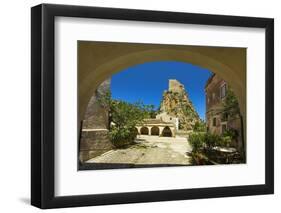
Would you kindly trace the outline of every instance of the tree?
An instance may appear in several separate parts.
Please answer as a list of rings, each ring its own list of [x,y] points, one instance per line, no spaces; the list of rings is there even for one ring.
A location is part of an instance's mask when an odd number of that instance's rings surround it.
[[[118,100],[113,100],[111,97],[110,91],[99,98],[99,103],[109,111],[109,118],[110,124],[109,135],[113,144],[118,147],[127,146],[125,145],[131,144],[134,140],[137,134],[136,129],[135,130],[136,125],[142,123],[145,118],[150,118],[151,114],[151,111],[154,107],[150,105],[145,105],[141,102],[133,103],[128,103],[124,101]]]
[[[206,125],[204,121],[200,120],[198,121],[196,121],[195,125],[194,123],[193,131],[196,132],[206,132]]]
[[[227,89],[229,90],[227,91],[225,99],[223,103],[224,109],[224,113],[226,113],[230,116],[232,117],[237,115],[240,114],[240,110],[238,101],[234,93],[231,89]]]
[[[156,115],[159,114],[159,109],[155,109],[155,106],[153,105],[148,105],[149,108],[147,109],[149,112],[150,119],[151,118],[156,118]]]
[[[242,152],[242,155],[245,160],[246,156],[245,150],[244,131],[244,126],[242,114],[241,114],[239,105],[238,100],[234,93],[231,89],[228,89],[227,94],[226,92],[226,97],[223,104],[223,109],[224,117],[228,116],[233,117],[238,116],[240,120],[241,130]]]
[[[128,103],[124,101],[114,100],[113,100],[110,107],[110,114],[111,120],[114,124],[115,127],[120,128],[125,128],[135,127],[135,126],[143,121],[143,119],[150,117],[150,114],[149,107],[147,107],[141,103],[137,102],[138,103]]]

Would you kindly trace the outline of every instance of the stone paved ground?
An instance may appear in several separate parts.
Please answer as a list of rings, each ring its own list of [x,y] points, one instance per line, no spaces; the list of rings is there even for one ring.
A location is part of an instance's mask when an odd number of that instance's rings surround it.
[[[186,154],[191,151],[191,148],[186,139],[187,138],[181,137],[171,138],[167,137],[149,136],[138,136],[137,141],[136,139],[137,144],[125,149],[120,149],[112,150],[102,155],[89,160],[85,163],[95,163],[118,164],[124,164],[145,165],[149,164],[166,165],[190,165],[190,157]]]

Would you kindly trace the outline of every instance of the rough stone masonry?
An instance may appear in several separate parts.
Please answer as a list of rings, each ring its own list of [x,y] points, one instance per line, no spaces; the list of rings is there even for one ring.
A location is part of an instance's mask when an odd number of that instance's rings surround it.
[[[100,155],[112,149],[113,146],[109,139],[108,133],[109,125],[109,117],[108,110],[104,107],[103,107],[99,101],[99,97],[104,96],[110,89],[110,78],[101,84],[97,89],[91,98],[88,105],[84,118],[82,126],[80,141],[80,145],[79,150],[80,150],[79,157],[80,162],[84,162],[87,160]]]

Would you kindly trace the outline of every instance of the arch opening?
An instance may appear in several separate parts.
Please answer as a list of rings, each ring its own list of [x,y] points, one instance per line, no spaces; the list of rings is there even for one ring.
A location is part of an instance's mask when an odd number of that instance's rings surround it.
[[[153,126],[151,129],[151,135],[155,135],[159,136],[159,132],[160,132],[159,128],[157,126]]]
[[[172,137],[172,133],[171,129],[167,126],[163,129],[162,134],[162,136],[165,137]]]
[[[140,131],[141,135],[148,135],[149,133],[149,129],[146,127],[142,127]]]

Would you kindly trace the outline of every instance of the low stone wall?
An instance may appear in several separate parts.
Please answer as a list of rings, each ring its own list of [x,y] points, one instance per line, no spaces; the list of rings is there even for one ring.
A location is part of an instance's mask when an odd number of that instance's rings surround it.
[[[79,158],[82,163],[90,159],[98,156],[114,148],[113,144],[110,142],[108,132],[109,131],[105,129],[103,130],[92,129],[94,130],[83,130],[81,134],[80,145],[80,149]]]

